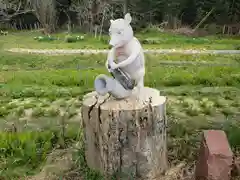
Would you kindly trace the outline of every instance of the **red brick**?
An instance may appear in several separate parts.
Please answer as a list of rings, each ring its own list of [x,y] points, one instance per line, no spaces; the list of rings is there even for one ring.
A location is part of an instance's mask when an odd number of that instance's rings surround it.
[[[204,131],[203,134],[203,139],[201,144],[199,157],[198,161],[196,165],[196,170],[195,172],[196,180],[230,180],[231,176],[231,170],[233,162],[233,154],[229,145],[226,135],[224,131],[214,130],[210,130],[208,131]]]

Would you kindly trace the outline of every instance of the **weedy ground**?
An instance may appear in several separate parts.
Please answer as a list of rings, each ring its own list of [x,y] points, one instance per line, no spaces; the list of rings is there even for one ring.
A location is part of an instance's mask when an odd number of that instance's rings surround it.
[[[83,42],[65,43],[61,40],[50,42],[37,42],[33,37],[41,34],[27,32],[14,33],[0,38],[0,152],[0,179],[17,179],[27,177],[24,179],[56,178],[71,179],[71,178],[92,180],[103,179],[97,172],[92,171],[86,166],[82,141],[81,116],[81,101],[84,94],[93,90],[93,81],[98,73],[107,73],[104,66],[106,55],[65,55],[51,56],[9,53],[3,49],[20,47],[49,49],[58,48],[99,48],[108,47],[106,42],[97,40],[89,36]],[[188,164],[186,168],[193,164],[197,156],[202,130],[211,129],[223,129],[227,134],[233,151],[237,156],[240,146],[240,69],[240,55],[189,55],[177,54],[165,55],[147,54],[146,59],[146,73],[145,84],[160,90],[162,95],[166,95],[168,99],[167,111],[169,124],[168,129],[168,136],[169,160],[172,167],[184,161]],[[163,34],[158,35],[149,33],[149,34],[138,34],[142,38],[155,37],[160,39],[161,43],[145,44],[144,47],[171,48],[200,48],[223,49],[234,49],[234,45],[238,44],[240,40],[228,39],[219,39],[215,37],[203,38],[198,38],[198,42],[193,39],[180,36]],[[233,66],[202,66],[198,65],[184,66],[161,65],[162,61],[185,61],[215,63],[228,63]],[[55,35],[64,37],[63,33]],[[65,162],[66,166],[62,166]]]

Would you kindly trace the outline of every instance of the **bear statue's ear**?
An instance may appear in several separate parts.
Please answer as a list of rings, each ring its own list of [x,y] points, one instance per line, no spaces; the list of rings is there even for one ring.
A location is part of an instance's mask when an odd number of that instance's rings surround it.
[[[112,18],[110,21],[111,25],[113,22]]]
[[[132,18],[130,14],[131,13],[127,13],[124,18],[127,23],[130,24],[132,20]]]

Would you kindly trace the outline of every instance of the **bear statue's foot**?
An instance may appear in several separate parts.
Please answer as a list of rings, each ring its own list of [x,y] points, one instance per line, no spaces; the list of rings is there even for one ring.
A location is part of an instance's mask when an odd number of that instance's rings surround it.
[[[133,89],[132,94],[134,96],[139,100],[143,100],[144,94],[144,86],[137,86]]]

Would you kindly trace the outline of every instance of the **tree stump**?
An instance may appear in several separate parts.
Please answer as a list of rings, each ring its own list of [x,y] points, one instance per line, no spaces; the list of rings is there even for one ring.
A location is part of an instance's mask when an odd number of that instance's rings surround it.
[[[116,174],[128,179],[131,177],[134,179],[153,179],[163,173],[167,168],[167,162],[166,115],[166,97],[160,96],[160,92],[155,89],[145,87],[141,95],[141,100],[134,95],[124,100],[116,100],[108,95],[104,96],[98,96],[96,92],[92,92],[84,96],[82,110],[84,134],[85,138],[85,155],[88,166],[93,169],[98,170],[108,177]]]

